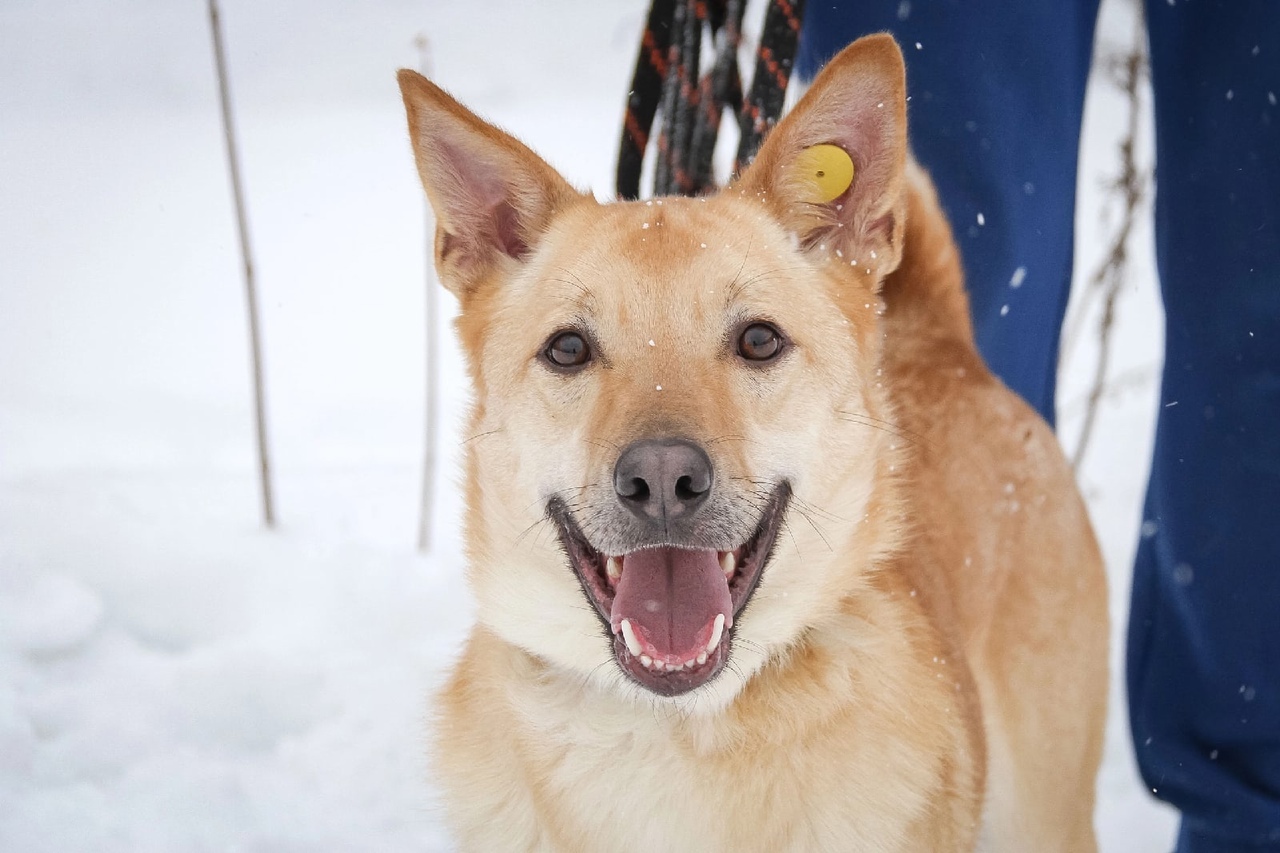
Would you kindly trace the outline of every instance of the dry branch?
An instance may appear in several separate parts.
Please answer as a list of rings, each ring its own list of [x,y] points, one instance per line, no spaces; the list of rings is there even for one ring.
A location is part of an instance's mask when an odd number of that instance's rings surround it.
[[[257,444],[264,525],[269,528],[275,527],[272,481],[268,449],[257,292],[239,163],[219,12],[216,0],[207,0],[211,26],[223,124],[243,268],[248,314]]]
[[[1101,296],[1102,304],[1097,329],[1098,355],[1078,439],[1071,455],[1071,465],[1078,471],[1092,437],[1100,402],[1104,396],[1110,361],[1117,300],[1128,273],[1128,242],[1150,180],[1150,170],[1138,168],[1135,147],[1141,112],[1141,84],[1147,73],[1146,37],[1142,14],[1138,12],[1134,41],[1129,51],[1122,55],[1104,58],[1104,70],[1125,95],[1128,107],[1126,132],[1119,145],[1120,174],[1107,185],[1108,195],[1120,202],[1121,218],[1103,259],[1089,278],[1082,309],[1086,309],[1094,295]],[[1066,348],[1070,349],[1074,335],[1067,335]]]

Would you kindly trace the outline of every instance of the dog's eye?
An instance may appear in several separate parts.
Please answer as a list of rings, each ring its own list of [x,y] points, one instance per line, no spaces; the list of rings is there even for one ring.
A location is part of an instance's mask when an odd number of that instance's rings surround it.
[[[548,344],[543,356],[554,365],[561,368],[576,368],[585,365],[591,358],[590,350],[585,339],[576,332],[567,331],[560,333],[552,338]]]
[[[759,362],[768,361],[774,358],[781,352],[783,345],[781,334],[772,326],[764,323],[755,323],[746,327],[739,336],[738,345],[738,354],[746,360]]]

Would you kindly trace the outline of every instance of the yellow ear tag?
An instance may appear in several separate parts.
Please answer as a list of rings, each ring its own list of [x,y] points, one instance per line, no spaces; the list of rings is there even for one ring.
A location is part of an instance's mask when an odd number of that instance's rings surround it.
[[[839,197],[851,186],[854,176],[854,165],[848,153],[837,145],[829,144],[818,144],[805,149],[796,157],[795,166],[801,174],[809,177],[811,196],[806,200],[816,203],[827,203]]]

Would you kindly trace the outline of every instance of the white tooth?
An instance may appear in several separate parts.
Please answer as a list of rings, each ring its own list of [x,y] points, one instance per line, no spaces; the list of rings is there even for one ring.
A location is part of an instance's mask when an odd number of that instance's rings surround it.
[[[642,649],[640,643],[629,620],[625,619],[621,621],[621,629],[628,651],[634,656],[640,656]]]
[[[708,658],[707,652],[703,651],[698,654],[696,661],[697,665],[701,665],[705,664]]]
[[[617,557],[609,556],[606,562],[606,571],[609,578],[616,582],[621,578],[622,570],[621,560]]]
[[[648,667],[652,667],[653,661],[649,656],[645,655],[641,655],[640,660],[643,666]]]
[[[720,558],[720,565],[725,576],[730,578],[734,574],[736,567],[736,558],[732,552],[726,552]]]
[[[725,615],[722,613],[717,615],[716,619],[713,625],[712,633],[706,648],[708,653],[714,652],[721,639],[725,623]]]

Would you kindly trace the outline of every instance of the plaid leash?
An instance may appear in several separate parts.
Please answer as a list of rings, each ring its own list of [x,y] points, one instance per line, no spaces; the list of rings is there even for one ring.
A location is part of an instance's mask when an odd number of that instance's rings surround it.
[[[746,167],[754,158],[766,133],[780,118],[786,90],[792,71],[797,47],[805,0],[770,0],[757,53],[757,61],[751,90],[739,114],[741,137],[734,169],[735,174]]]
[[[713,188],[712,157],[725,108],[737,118],[741,134],[734,172],[751,162],[766,132],[779,120],[796,50],[804,0],[769,0],[751,88],[745,98],[738,62],[745,0],[652,0],[625,112],[616,179],[618,196],[626,200],[640,197],[640,175],[654,122],[658,118],[653,195],[695,195]],[[709,74],[699,76],[704,28],[709,28],[716,53]]]

